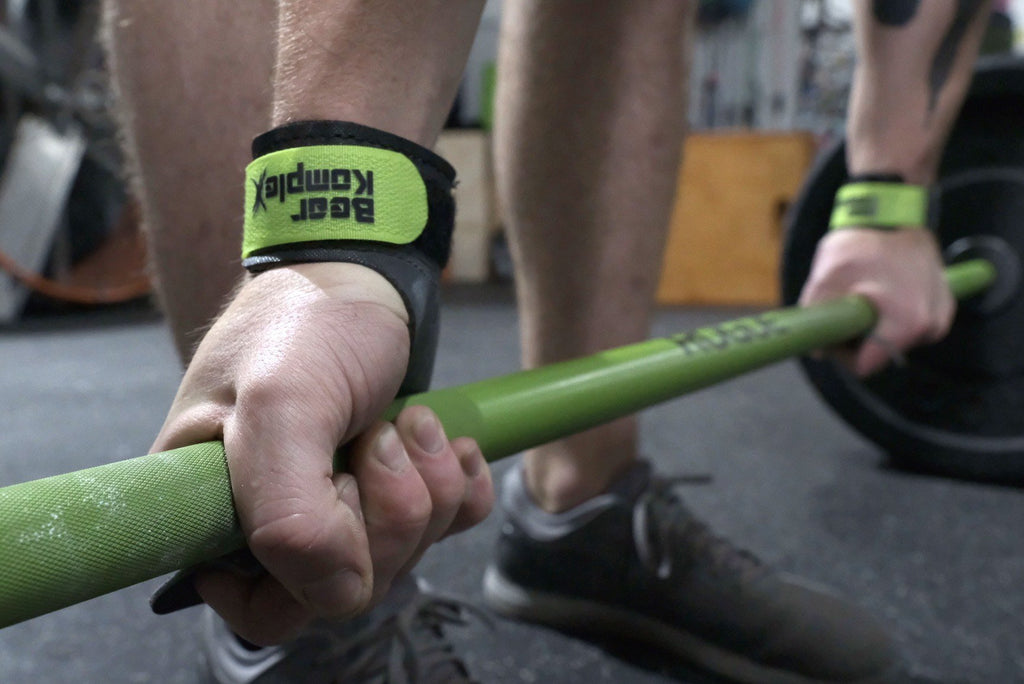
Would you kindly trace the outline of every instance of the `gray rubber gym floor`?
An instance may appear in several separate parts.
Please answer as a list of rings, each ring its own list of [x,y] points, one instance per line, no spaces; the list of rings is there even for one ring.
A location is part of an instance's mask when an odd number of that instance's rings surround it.
[[[643,415],[644,451],[665,471],[712,474],[713,483],[690,486],[685,496],[719,530],[778,566],[839,588],[885,619],[927,681],[1006,684],[1024,681],[1024,497],[1021,490],[904,474],[887,469],[879,455],[821,406],[790,361],[648,411]],[[159,426],[176,388],[180,372],[162,321],[150,313],[122,311],[39,318],[0,332],[0,486],[144,454]],[[195,609],[162,619],[149,614],[147,599],[157,580],[0,631],[0,682],[8,684],[72,683],[204,682],[196,644]],[[483,682],[685,682],[707,684],[716,680],[659,663],[658,657],[624,645],[601,648],[546,630],[499,621],[494,632],[476,623],[457,636],[476,674]],[[517,369],[516,314],[507,288],[448,292],[435,386],[467,382]],[[494,514],[485,524],[434,549],[421,564],[422,572],[438,589],[477,600],[481,575],[500,517]],[[745,312],[672,309],[658,314],[656,334],[685,330]]]

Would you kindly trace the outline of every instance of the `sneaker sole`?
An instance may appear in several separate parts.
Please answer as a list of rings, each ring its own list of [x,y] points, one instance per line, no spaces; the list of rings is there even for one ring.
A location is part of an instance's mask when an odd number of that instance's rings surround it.
[[[513,583],[494,567],[486,568],[483,584],[484,600],[492,610],[507,617],[538,623],[578,633],[646,642],[708,671],[743,684],[840,684],[832,680],[812,679],[789,672],[763,666],[684,631],[673,628],[662,622],[603,604],[523,588]],[[892,673],[879,677],[845,681],[841,684],[885,684],[895,681]]]
[[[284,657],[284,651],[280,649],[267,649],[260,652],[247,651],[234,641],[227,626],[209,608],[205,608],[202,617],[203,623],[204,645],[201,653],[206,666],[206,684],[247,684],[261,677]]]

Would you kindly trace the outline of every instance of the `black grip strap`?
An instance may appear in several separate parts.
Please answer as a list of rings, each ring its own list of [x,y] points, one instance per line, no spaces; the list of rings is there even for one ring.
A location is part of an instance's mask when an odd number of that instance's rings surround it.
[[[283,125],[255,138],[251,146],[254,159],[280,150],[321,145],[356,145],[394,151],[406,156],[418,170],[426,186],[429,215],[427,224],[421,235],[411,244],[443,269],[449,259],[452,234],[454,229],[455,201],[452,192],[456,174],[455,169],[443,158],[432,151],[404,138],[370,127],[349,122],[329,121],[302,121]]]
[[[360,264],[376,271],[388,280],[401,295],[409,316],[410,362],[399,393],[407,394],[428,390],[436,351],[439,322],[439,276],[448,261],[455,216],[455,202],[452,192],[455,176],[455,169],[439,155],[415,143],[387,132],[354,123],[333,121],[302,121],[281,126],[259,136],[253,141],[252,154],[257,158],[282,150],[324,145],[355,145],[388,150],[402,154],[411,161],[421,176],[426,188],[428,213],[426,225],[418,237],[408,244],[402,245],[364,240],[323,240],[282,244],[253,251],[243,261],[243,265],[254,274],[273,268],[290,264],[321,262],[343,262]]]
[[[300,263],[341,262],[356,263],[372,269],[387,279],[401,295],[409,315],[410,335],[410,361],[399,394],[404,395],[424,391],[429,387],[437,348],[440,312],[439,280],[440,274],[437,265],[415,248],[366,242],[349,242],[343,248],[333,243],[301,243],[279,247],[274,253],[251,257],[249,270],[256,273],[278,266]]]

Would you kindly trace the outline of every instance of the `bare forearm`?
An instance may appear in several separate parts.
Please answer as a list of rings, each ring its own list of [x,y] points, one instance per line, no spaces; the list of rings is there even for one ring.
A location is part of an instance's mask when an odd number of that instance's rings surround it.
[[[851,173],[899,173],[906,182],[925,184],[933,182],[943,146],[963,100],[990,10],[991,0],[859,0],[855,6],[859,61],[855,73],[847,127],[849,144],[847,156]]]
[[[352,0],[345,2],[323,2],[315,0],[285,0],[280,3],[277,66],[275,81],[274,124],[305,119],[349,120],[391,132],[428,147],[432,146],[449,111],[482,11],[482,0]]]

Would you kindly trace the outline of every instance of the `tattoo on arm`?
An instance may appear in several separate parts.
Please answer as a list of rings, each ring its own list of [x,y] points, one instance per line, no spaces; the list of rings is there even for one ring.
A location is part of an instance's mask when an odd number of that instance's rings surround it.
[[[952,72],[958,51],[968,28],[982,7],[986,4],[986,0],[957,0],[954,18],[951,25],[943,38],[933,59],[929,75],[929,115],[934,112],[941,92],[945,86]],[[877,21],[884,26],[900,28],[907,26],[914,18],[921,5],[921,0],[872,0],[872,14]]]
[[[911,21],[920,5],[920,0],[873,0],[872,7],[872,13],[876,20],[883,25],[901,27],[906,25]]]
[[[981,8],[986,4],[986,0],[958,0],[956,13],[953,22],[943,39],[932,62],[929,78],[930,93],[929,98],[929,113],[934,111],[941,91],[944,87],[949,77],[963,38],[969,26]]]

